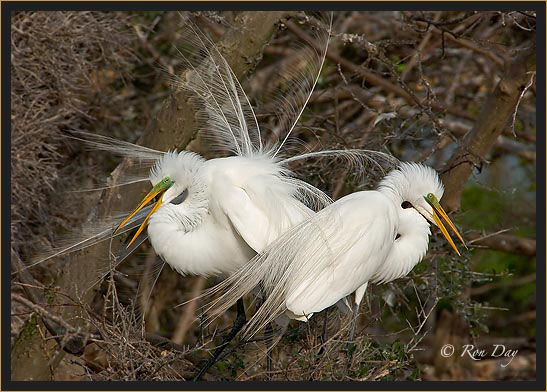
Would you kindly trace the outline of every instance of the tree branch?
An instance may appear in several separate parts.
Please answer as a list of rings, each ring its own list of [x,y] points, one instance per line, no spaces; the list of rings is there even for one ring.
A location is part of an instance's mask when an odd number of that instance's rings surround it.
[[[519,286],[530,283],[536,281],[536,273],[532,274],[498,282],[494,282],[482,285],[478,287],[470,288],[470,296],[476,296],[484,294],[489,291],[495,289],[511,287]]]
[[[442,35],[452,41],[467,49],[473,51],[486,57],[499,67],[503,67],[503,60],[491,51],[482,48],[475,45],[472,41],[458,35],[443,27],[442,28],[442,24],[431,20],[426,20],[422,18],[414,18],[415,22],[421,27]],[[433,29],[429,29],[430,26],[433,26]]]
[[[478,247],[485,247],[489,249],[532,257],[536,256],[536,240],[534,239],[519,237],[508,234],[502,234],[486,235],[476,232],[466,233],[469,246]]]
[[[534,161],[536,160],[536,148],[531,144],[525,144],[502,135],[499,135],[494,145],[495,149],[500,152],[504,152],[516,155],[525,160]],[[458,136],[465,136],[471,129],[471,127],[460,122],[443,120],[443,125],[453,133]],[[506,127],[503,132],[506,134],[511,132],[510,128]]]
[[[236,17],[235,28],[230,30],[218,45],[221,52],[239,78],[246,74],[256,63],[261,56],[262,52],[275,30],[277,22],[286,12],[243,12]],[[170,149],[184,149],[197,133],[194,108],[189,103],[190,96],[183,91],[172,95],[158,117],[155,126],[150,127],[138,143],[156,149],[166,151]],[[101,277],[101,272],[109,268],[109,244],[102,243],[79,254],[69,263],[56,283],[59,291],[84,304],[90,303],[97,289],[94,284]],[[53,366],[49,359],[56,349],[54,345],[44,345],[41,334],[34,332],[36,325],[28,322],[23,328],[13,349],[11,358],[12,380],[47,380],[52,378]],[[111,215],[113,211],[131,210],[142,196],[138,191],[133,194],[120,194],[117,187],[103,192],[95,213],[91,214],[92,218],[99,218]],[[87,330],[81,318],[82,312],[79,306],[62,306],[58,316],[72,325]],[[110,174],[114,180],[130,167],[130,161],[125,160]],[[61,299],[54,295],[49,301],[52,305]],[[145,184],[141,189],[142,193],[146,193]],[[28,354],[42,353],[37,356]]]
[[[522,90],[530,79],[529,72],[535,72],[536,63],[535,39],[534,43],[511,62],[506,65],[504,73],[500,81],[485,103],[472,129],[464,138],[462,143],[456,150],[446,165],[442,178],[445,188],[445,195],[442,200],[443,207],[448,211],[454,211],[459,209],[464,185],[472,171],[474,167],[480,167],[481,162],[494,144],[498,137],[507,126],[508,121],[515,109]]]
[[[418,98],[414,96],[398,85],[383,77],[342,57],[331,49],[327,50],[327,57],[344,68],[362,77],[368,82],[396,95],[401,97],[408,103],[412,105],[421,105]],[[473,121],[475,116],[459,110],[451,106],[446,106],[432,101],[431,106],[435,110],[449,113],[458,117]],[[289,21],[286,24],[289,29],[303,41],[308,42],[318,50],[321,49],[317,42],[295,24]]]

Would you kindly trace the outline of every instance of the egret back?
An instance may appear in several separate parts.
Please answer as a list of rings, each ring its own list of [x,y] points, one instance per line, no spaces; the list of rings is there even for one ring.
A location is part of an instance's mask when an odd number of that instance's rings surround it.
[[[292,181],[289,172],[280,165],[272,161],[271,157],[265,156],[248,159],[236,157],[210,161],[215,164],[215,174],[212,183],[211,199],[217,201],[218,211],[212,210],[218,214],[224,214],[242,238],[257,252],[261,252],[272,242],[290,227],[312,216],[314,212],[298,198],[303,194],[310,200],[316,197],[315,202],[322,207],[331,201],[320,193],[308,192],[308,188],[302,187],[300,183]]]
[[[369,280],[376,270],[385,259],[395,236],[398,219],[395,207],[385,196],[376,191],[368,191],[351,194],[330,205],[309,219],[293,227],[256,257],[222,283],[209,290],[208,295],[221,291],[226,293],[205,308],[213,316],[224,311],[238,298],[260,284],[267,294],[267,299],[250,321],[245,330],[245,334],[250,336],[288,309],[297,316],[306,317],[336,303],[340,299],[350,294]]]

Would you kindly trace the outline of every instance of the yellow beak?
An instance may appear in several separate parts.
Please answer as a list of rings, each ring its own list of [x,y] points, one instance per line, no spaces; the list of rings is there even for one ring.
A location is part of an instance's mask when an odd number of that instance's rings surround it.
[[[122,227],[126,225],[128,221],[151,201],[157,196],[165,192],[174,182],[169,177],[168,176],[159,183],[155,185],[152,189],[144,198],[139,204],[138,207],[121,222],[114,232],[115,233],[119,231]],[[161,196],[151,210],[127,246],[128,249],[145,228],[148,221],[152,215],[154,213],[162,206]]]
[[[443,223],[441,219],[442,217],[467,249],[465,242],[455,226],[450,219],[436,198],[432,194],[430,198],[424,197],[426,200],[432,207],[434,211],[433,214],[433,218],[444,236],[447,240],[451,246],[460,257],[461,255],[454,243],[449,233]]]

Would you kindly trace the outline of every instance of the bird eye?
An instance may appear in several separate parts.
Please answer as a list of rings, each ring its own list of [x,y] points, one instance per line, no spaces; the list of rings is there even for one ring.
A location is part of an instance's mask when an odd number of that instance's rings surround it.
[[[401,205],[402,208],[404,209],[411,208],[413,207],[411,203],[407,201],[404,201]]]
[[[433,193],[429,193],[427,196],[427,197],[429,200],[433,200],[434,198],[434,197]]]
[[[170,201],[170,204],[178,205],[182,203],[187,198],[188,194],[188,190],[187,189]]]

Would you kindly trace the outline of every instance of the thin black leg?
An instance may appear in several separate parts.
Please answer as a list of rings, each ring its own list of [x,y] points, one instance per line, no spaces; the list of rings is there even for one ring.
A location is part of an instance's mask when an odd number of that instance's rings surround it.
[[[357,304],[354,304],[353,308],[353,312],[351,325],[349,337],[349,341],[352,342],[353,342],[356,326],[356,322],[359,308]]]
[[[271,323],[268,323],[265,330],[266,337],[265,341],[267,348],[267,380],[271,380],[272,373],[273,369],[273,363],[271,355],[271,352],[273,340],[273,329]]]
[[[353,340],[354,340],[355,331],[356,327],[356,322],[359,308],[357,304],[353,304],[353,311],[351,324],[349,333],[349,337],[347,345],[348,360],[347,364],[348,368],[348,370],[352,363],[352,361],[353,353],[356,347],[356,346]]]
[[[328,338],[328,308],[324,310],[324,312],[323,329],[321,337],[321,345],[320,349],[317,354],[322,355],[324,351],[325,347],[324,346]]]
[[[322,344],[325,344],[328,338],[328,309],[329,308],[325,309],[324,314],[323,328],[322,335],[321,340],[322,338]]]
[[[193,379],[195,381],[199,381],[203,375],[207,372],[208,369],[216,363],[219,357],[230,342],[234,338],[244,325],[246,322],[246,318],[243,300],[243,298],[239,298],[236,303],[237,309],[237,315],[232,328],[219,347],[214,351],[213,356],[209,359],[205,365]]]

